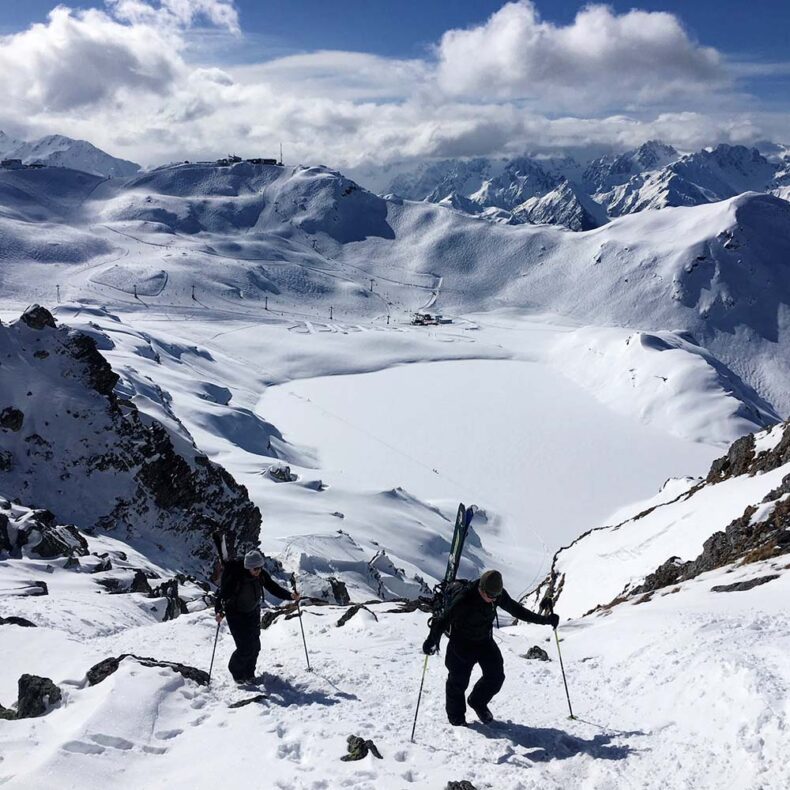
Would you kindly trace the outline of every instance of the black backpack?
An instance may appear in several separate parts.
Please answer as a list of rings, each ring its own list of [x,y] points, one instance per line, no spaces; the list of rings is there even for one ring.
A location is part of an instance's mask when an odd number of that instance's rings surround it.
[[[442,617],[452,610],[457,603],[473,588],[476,582],[471,580],[461,579],[455,579],[443,588],[440,592],[434,599],[434,612],[433,616],[429,622],[429,626],[433,617]],[[445,635],[449,636],[450,632],[450,623],[449,619],[444,630]]]

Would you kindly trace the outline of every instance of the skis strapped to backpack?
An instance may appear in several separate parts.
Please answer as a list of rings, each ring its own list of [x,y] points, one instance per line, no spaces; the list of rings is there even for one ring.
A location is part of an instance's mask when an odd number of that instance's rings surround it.
[[[468,583],[461,580],[456,580],[457,573],[464,544],[475,510],[475,506],[465,507],[462,502],[458,508],[453,537],[444,578],[434,589],[434,596],[431,603],[431,607],[435,616],[439,615],[446,611],[460,592],[466,589]]]

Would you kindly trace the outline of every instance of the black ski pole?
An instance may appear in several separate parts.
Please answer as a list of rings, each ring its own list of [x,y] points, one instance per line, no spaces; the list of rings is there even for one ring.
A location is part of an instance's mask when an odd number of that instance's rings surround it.
[[[296,603],[304,649],[308,672],[312,671],[311,669],[304,631],[302,619],[302,615],[299,601],[297,598]],[[291,574],[291,582],[294,592],[297,593],[294,574]]]
[[[211,677],[215,655],[221,624],[221,620],[217,622],[217,626],[212,654],[209,673],[208,674],[208,685],[210,685]]]
[[[556,627],[554,631],[562,674],[565,690],[567,700],[570,714],[569,718],[575,720],[576,718],[572,710],[571,703],[569,695],[567,682],[563,664],[560,646],[560,642]]]
[[[416,727],[417,720],[421,699],[428,662],[429,655],[426,654],[424,662],[416,709],[415,712],[410,741],[413,743]]]

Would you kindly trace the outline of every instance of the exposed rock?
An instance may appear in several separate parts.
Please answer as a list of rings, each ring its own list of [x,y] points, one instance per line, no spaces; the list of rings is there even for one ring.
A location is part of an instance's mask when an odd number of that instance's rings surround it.
[[[340,758],[343,761],[355,761],[363,759],[371,752],[377,759],[382,759],[382,755],[372,740],[367,740],[355,735],[350,735],[347,739],[347,745],[348,753]]]
[[[717,585],[712,587],[710,591],[720,592],[741,591],[745,591],[764,584],[779,578],[780,574],[772,574],[740,582],[724,585]]]
[[[26,674],[22,674],[18,682],[18,696],[16,718],[18,719],[38,717],[46,713],[50,707],[55,705],[61,701],[62,695],[61,691],[49,678]]]
[[[41,537],[30,549],[31,553],[45,559],[50,559],[56,557],[71,557],[75,555],[84,556],[89,553],[88,542],[75,526],[69,525],[59,527],[54,525],[47,527],[40,531]]]
[[[98,350],[95,340],[87,334],[77,333],[70,337],[69,345],[74,359],[83,362],[85,366],[85,376],[90,387],[99,393],[108,396],[112,394],[115,386],[119,380],[119,376],[114,372],[109,364]]]
[[[174,578],[159,585],[151,591],[149,597],[154,598],[166,598],[166,608],[162,620],[163,622],[175,619],[181,614],[187,612],[185,605],[182,604],[178,594],[179,588],[178,580]]]
[[[756,443],[754,435],[745,436],[735,441],[728,451],[727,455],[714,461],[709,472],[706,482],[713,483],[744,474],[754,474],[770,471],[790,462],[790,421],[784,424],[782,436],[772,450],[756,453]]]
[[[10,709],[6,708],[0,703],[0,720],[12,720],[16,719],[16,712]]]
[[[24,618],[16,616],[5,617],[0,617],[0,625],[16,625],[22,627],[37,627],[36,624]]]
[[[460,781],[451,781],[447,783],[445,790],[476,790],[475,786],[470,782],[466,780]]]
[[[130,592],[137,593],[143,593],[150,594],[152,590],[147,577],[144,571],[137,569],[135,572],[130,588]],[[177,586],[176,588],[176,594],[177,592]]]
[[[20,320],[33,330],[41,330],[47,327],[56,328],[56,323],[54,318],[48,310],[35,303],[23,313]]]
[[[355,604],[348,609],[341,617],[336,624],[337,627],[341,627],[345,625],[360,609],[364,609],[370,613],[377,622],[378,618],[368,607],[361,604]]]
[[[790,499],[780,499],[767,519],[753,524],[754,507],[748,507],[742,516],[732,522],[722,531],[716,532],[704,542],[702,551],[694,561],[681,562],[677,557],[671,558],[646,578],[643,584],[630,592],[645,593],[695,577],[702,573],[739,561],[746,564],[790,553],[790,541],[785,537],[786,531],[790,526]]]
[[[340,605],[348,605],[350,602],[350,597],[347,590],[346,584],[342,581],[334,577],[330,577],[326,580],[330,583],[332,593],[336,603]]]
[[[13,547],[10,534],[8,529],[9,525],[9,518],[4,513],[0,513],[0,553],[5,552],[11,552]]]
[[[0,428],[16,432],[21,430],[24,420],[24,415],[22,411],[14,407],[10,406],[0,411]]]
[[[17,429],[29,422],[13,405],[16,391],[12,384],[24,375],[36,417],[36,432],[23,437],[23,430],[0,430],[0,488],[9,498],[47,508],[56,514],[58,524],[77,521],[84,532],[101,529],[114,532],[132,545],[176,545],[184,553],[184,568],[201,576],[214,556],[212,531],[235,532],[239,551],[258,543],[260,511],[249,499],[246,489],[181,435],[177,449],[165,425],[139,412],[132,402],[122,405],[114,391],[118,378],[100,352],[92,336],[57,324],[44,308],[32,308],[19,322],[0,326],[0,349],[3,353],[3,374],[0,378],[0,413],[4,414],[2,424]],[[49,353],[45,364],[33,363],[42,350]],[[44,546],[48,557],[60,549]],[[28,327],[47,329],[34,335]]]
[[[549,661],[551,660],[546,651],[538,646],[533,646],[521,657],[532,660]]]
[[[755,442],[754,435],[750,434],[740,438],[733,443],[729,449],[727,455],[713,461],[708,475],[706,479],[706,483],[714,483],[747,473],[754,458]]]
[[[164,661],[146,657],[142,657],[132,654],[121,654],[120,656],[107,658],[90,668],[87,673],[88,684],[92,686],[96,685],[104,680],[118,669],[121,662],[126,659],[133,660],[146,667],[158,667],[167,668],[200,685],[208,685],[209,677],[205,671],[175,662]]]

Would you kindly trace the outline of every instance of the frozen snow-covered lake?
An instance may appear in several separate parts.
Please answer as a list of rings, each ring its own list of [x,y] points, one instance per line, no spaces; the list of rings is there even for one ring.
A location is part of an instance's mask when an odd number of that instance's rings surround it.
[[[350,489],[383,489],[400,486],[426,501],[454,499],[475,503],[502,517],[502,529],[496,537],[488,526],[482,536],[488,549],[519,577],[512,580],[525,588],[550,559],[550,553],[591,527],[597,526],[623,504],[653,496],[669,476],[706,474],[710,462],[722,452],[718,448],[676,438],[606,408],[549,366],[535,362],[470,360],[400,366],[372,373],[306,379],[267,389],[257,411],[278,426],[288,440],[318,449],[321,477],[328,483]]]

